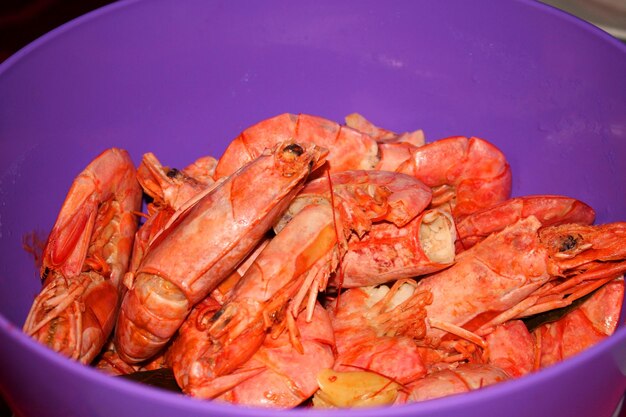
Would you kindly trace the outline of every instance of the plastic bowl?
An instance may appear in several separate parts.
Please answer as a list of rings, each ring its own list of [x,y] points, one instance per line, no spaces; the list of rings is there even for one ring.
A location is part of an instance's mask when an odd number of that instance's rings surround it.
[[[28,232],[48,233],[72,178],[100,151],[113,145],[128,149],[137,163],[144,152],[152,151],[168,165],[181,166],[204,154],[220,155],[229,140],[250,124],[283,112],[316,114],[339,121],[348,113],[358,111],[379,124],[399,131],[422,128],[431,140],[451,135],[476,135],[496,143],[508,156],[514,175],[514,194],[559,193],[582,199],[596,208],[599,222],[626,220],[624,185],[626,169],[626,46],[589,24],[544,5],[528,1],[375,1],[335,2],[253,1],[155,0],[116,3],[67,24],[24,48],[0,66],[0,383],[1,393],[19,416],[271,416],[276,412],[200,401],[110,377],[61,357],[26,337],[20,329],[40,284],[31,256],[22,249],[21,240]],[[626,388],[626,329],[622,326],[611,338],[561,364],[529,376],[467,394],[390,409],[329,411],[293,410],[284,415],[363,416],[531,416],[544,415],[611,416]]]

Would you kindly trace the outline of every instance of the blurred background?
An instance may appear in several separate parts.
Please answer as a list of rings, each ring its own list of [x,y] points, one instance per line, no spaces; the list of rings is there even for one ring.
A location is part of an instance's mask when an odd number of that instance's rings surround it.
[[[613,36],[625,42],[626,42],[626,0],[543,0],[544,3],[551,5],[592,23],[601,28]]]
[[[88,12],[113,2],[113,0],[0,0],[0,63],[26,45],[51,30],[71,20]],[[544,0],[543,2],[561,9],[592,23],[625,42],[626,42],[626,0]],[[9,409],[0,397],[0,417],[11,416]],[[626,412],[622,412],[622,416],[626,417]]]

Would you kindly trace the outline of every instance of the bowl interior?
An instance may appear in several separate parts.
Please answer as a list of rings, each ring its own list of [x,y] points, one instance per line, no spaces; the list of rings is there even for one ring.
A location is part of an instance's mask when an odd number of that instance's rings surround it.
[[[50,355],[18,332],[40,284],[32,256],[23,247],[23,239],[33,234],[45,239],[73,177],[101,150],[114,146],[127,148],[137,163],[144,152],[152,151],[167,165],[180,167],[205,154],[219,156],[229,141],[248,125],[283,112],[315,114],[341,122],[350,112],[359,112],[380,125],[399,131],[423,129],[429,141],[453,135],[479,136],[496,144],[507,155],[513,171],[513,195],[562,194],[581,199],[596,208],[598,222],[626,220],[626,197],[622,190],[626,167],[621,161],[626,155],[626,47],[594,27],[541,4],[525,1],[485,0],[474,6],[460,0],[439,1],[351,2],[320,1],[295,4],[289,1],[231,2],[188,0],[183,7],[170,0],[119,2],[61,27],[23,49],[0,66],[0,288],[1,332],[7,338],[6,353],[13,356],[20,345],[22,357],[50,362]],[[425,404],[390,411],[397,414],[451,413],[489,400],[491,404],[559,379],[558,369],[482,393],[438,402],[436,407]],[[85,381],[105,388],[106,395],[146,397],[146,390],[110,382],[61,358],[54,365],[68,381]],[[564,364],[560,375],[582,369],[625,343],[626,329],[620,329],[617,335],[573,365]],[[166,407],[187,407],[200,415],[232,412],[232,408],[193,403],[166,395]],[[611,411],[624,382],[599,406],[602,413]],[[581,396],[582,408],[600,403]],[[7,383],[2,389],[12,394]]]

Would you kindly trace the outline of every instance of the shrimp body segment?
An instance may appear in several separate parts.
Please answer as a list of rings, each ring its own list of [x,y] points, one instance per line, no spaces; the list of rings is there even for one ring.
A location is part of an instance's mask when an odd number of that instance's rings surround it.
[[[200,158],[181,171],[176,169],[163,166],[153,153],[147,153],[142,156],[142,161],[137,170],[137,178],[145,193],[154,200],[147,205],[147,219],[136,233],[133,248],[130,268],[131,272],[135,272],[150,243],[154,238],[167,224],[175,211],[183,207],[188,201],[208,188],[214,186],[215,182],[212,177],[217,161],[211,157]]]
[[[618,278],[604,285],[588,299],[584,301],[580,307],[570,312],[559,320],[541,325],[534,333],[540,353],[540,364],[542,368],[555,364],[584,350],[614,333],[617,327],[624,297],[624,278]]]
[[[521,219],[533,215],[541,222],[542,226],[547,226],[571,223],[591,225],[595,218],[595,211],[584,202],[564,196],[552,195],[534,195],[509,199],[503,202],[464,217],[456,222],[456,230],[459,238],[456,243],[457,251],[466,250],[489,235],[503,229]]]
[[[84,363],[90,363],[101,349],[113,328],[119,304],[119,295],[122,278],[128,267],[133,239],[137,226],[136,212],[141,208],[141,190],[135,176],[135,167],[127,151],[112,148],[100,154],[75,178],[49,236],[43,255],[42,276],[45,282],[42,290],[35,300],[24,325],[24,331],[36,339],[63,354]]]
[[[348,244],[348,249],[342,263],[343,271],[341,286],[347,288],[376,285],[395,280],[419,276],[439,271],[451,265],[456,257],[454,244],[456,236],[453,219],[446,210],[432,209],[422,213],[402,227],[386,222],[374,223],[369,232],[361,238],[352,237]]]
[[[293,347],[288,331],[284,331],[276,337],[268,337],[253,357],[234,373],[252,370],[259,373],[237,385],[231,390],[219,396],[218,399],[237,404],[255,405],[265,407],[291,408],[300,404],[313,395],[318,389],[316,375],[324,369],[331,368],[334,363],[334,336],[327,311],[316,303],[310,322],[304,315],[299,315],[295,323],[301,347],[301,352]]]
[[[358,113],[353,113],[348,115],[344,118],[346,126],[367,134],[376,140],[379,144],[386,143],[407,143],[417,147],[424,145],[425,141],[424,132],[420,129],[411,132],[397,133],[375,125]]]
[[[262,121],[246,129],[236,138],[229,145],[219,160],[215,172],[215,179],[230,175],[240,167],[255,158],[267,148],[272,148],[277,142],[292,141],[300,143],[310,142],[329,150],[327,158],[331,171],[340,171],[358,169],[373,169],[378,161],[378,150],[376,141],[368,135],[346,126],[342,126],[333,121],[319,117],[303,114],[297,115],[285,113]]]
[[[116,329],[116,347],[122,358],[131,363],[142,362],[158,352],[178,329],[193,306],[209,294],[221,281],[232,273],[240,262],[253,250],[300,189],[311,170],[324,163],[325,151],[312,145],[305,146],[294,143],[281,143],[271,151],[267,151],[215,187],[195,197],[193,203],[174,214],[169,224],[153,241],[134,275],[134,280],[122,303]],[[258,178],[263,178],[263,192],[259,193]]]
[[[344,219],[349,225],[346,231],[353,231],[360,236],[370,229],[373,222],[388,221],[400,227],[405,225],[423,211],[431,203],[432,193],[429,187],[413,177],[403,174],[385,171],[375,171],[353,170],[334,173],[328,178],[318,178],[310,181],[294,200],[275,229],[279,231],[283,224],[288,221],[303,207],[321,202],[333,203],[340,220]]]
[[[77,275],[84,269],[85,261],[99,255],[104,259],[108,259],[111,274],[110,278],[115,286],[119,285],[128,265],[134,232],[137,226],[137,218],[134,213],[139,209],[141,201],[141,190],[135,176],[135,167],[128,153],[124,149],[112,148],[97,156],[74,181],[69,191],[49,236],[44,252],[42,270],[44,276],[46,270],[57,271],[65,277],[72,277]]]
[[[182,170],[163,166],[154,154],[149,152],[143,155],[142,160],[137,170],[137,177],[145,193],[153,198],[155,204],[161,207],[165,206],[177,210],[193,197],[216,182],[212,178],[217,161],[211,157],[200,158]]]
[[[420,226],[427,223],[418,219],[430,202],[432,193],[430,189],[418,180],[408,175],[386,171],[366,171],[357,170],[334,173],[328,178],[318,178],[310,182],[294,200],[275,229],[280,229],[284,223],[297,214],[303,207],[323,201],[334,204],[336,212],[335,222],[347,224],[344,235],[347,240],[347,252],[342,252],[343,274],[334,274],[333,285],[348,287],[378,284],[394,278],[407,277],[408,270],[430,272],[443,268],[446,265],[433,264],[422,251],[410,252],[421,245],[415,237]],[[405,245],[409,252],[403,252],[399,247]],[[434,222],[437,214],[431,214],[429,218]],[[399,263],[412,264],[404,268]],[[453,259],[453,249],[451,243],[447,245],[452,251]]]
[[[462,364],[453,369],[446,369],[434,372],[408,385],[405,389],[409,391],[409,396],[400,396],[398,403],[423,401],[466,392],[511,379],[511,377],[503,370],[495,366],[487,364]]]
[[[318,374],[319,391],[314,396],[313,403],[316,408],[339,407],[361,407],[379,405],[389,405],[395,402],[405,402],[407,396],[402,387],[421,379],[427,372],[418,345],[426,333],[425,311],[424,306],[430,302],[430,294],[416,290],[415,280],[400,280],[390,288],[386,286],[352,288],[342,293],[338,300],[330,302],[328,306],[335,337],[337,355],[333,369],[327,369]]]
[[[333,220],[332,211],[329,206],[314,205],[306,208],[295,217],[271,240],[256,258],[233,289],[230,297],[218,313],[213,316],[208,331],[212,342],[211,351],[207,350],[204,356],[211,357],[211,367],[207,366],[205,378],[221,376],[230,373],[249,359],[263,343],[268,333],[273,328],[282,328],[293,318],[297,317],[303,300],[315,300],[318,291],[324,289],[329,275],[336,268],[338,256],[337,241]],[[306,303],[307,308],[311,310],[314,304]],[[285,253],[290,253],[288,259]]]
[[[345,117],[345,121],[347,126],[369,135],[376,140],[378,147],[378,162],[375,168],[377,170],[396,171],[400,165],[409,159],[416,148],[425,144],[425,138],[423,130],[418,130],[399,134],[377,126],[372,123],[356,112]]]
[[[459,136],[442,139],[435,141],[414,149],[410,158],[399,166],[397,171],[412,175],[419,179],[427,185],[433,188],[433,207],[445,204],[449,205],[455,218],[460,218],[474,212],[501,202],[509,198],[512,178],[510,167],[505,157],[499,149],[485,140],[474,137],[469,138]]]
[[[536,327],[531,324],[533,319],[527,323],[532,326],[530,333],[526,324],[520,320],[511,320],[497,326],[486,336],[487,348],[487,362],[500,368],[513,377],[518,377],[559,362],[584,350],[614,333],[617,327],[624,296],[624,279],[620,277],[607,283],[594,292],[576,308],[557,319],[555,318]]]
[[[207,330],[211,323],[210,318],[221,306],[211,298],[207,298],[195,307],[181,328],[179,334],[167,356],[179,384],[185,393],[200,398],[212,398],[237,404],[284,408],[295,407],[313,394],[317,389],[315,375],[323,369],[332,367],[334,360],[333,350],[334,337],[327,312],[318,303],[315,307],[312,320],[308,323],[301,314],[295,322],[302,346],[302,353],[292,347],[287,330],[274,337],[268,337],[253,355],[230,373],[214,378],[212,374],[210,361],[211,341]]]
[[[511,320],[495,327],[493,331],[486,336],[485,339],[487,345],[485,362],[503,370],[510,376],[515,378],[525,375],[538,369],[537,342],[522,320]]]
[[[431,301],[430,294],[416,289],[414,280],[402,280],[396,282],[391,289],[385,286],[353,288],[342,293],[337,303],[330,306],[331,317],[338,352],[334,369],[338,371],[370,371],[402,384],[411,382],[425,375],[426,369],[421,357],[416,341],[423,339],[426,333],[426,311],[424,307]]]

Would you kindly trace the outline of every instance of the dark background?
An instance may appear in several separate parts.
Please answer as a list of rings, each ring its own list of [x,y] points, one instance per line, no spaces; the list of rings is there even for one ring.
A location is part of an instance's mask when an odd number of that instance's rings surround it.
[[[114,2],[111,0],[0,0],[0,63],[21,48],[42,35],[70,20],[102,6]]]

